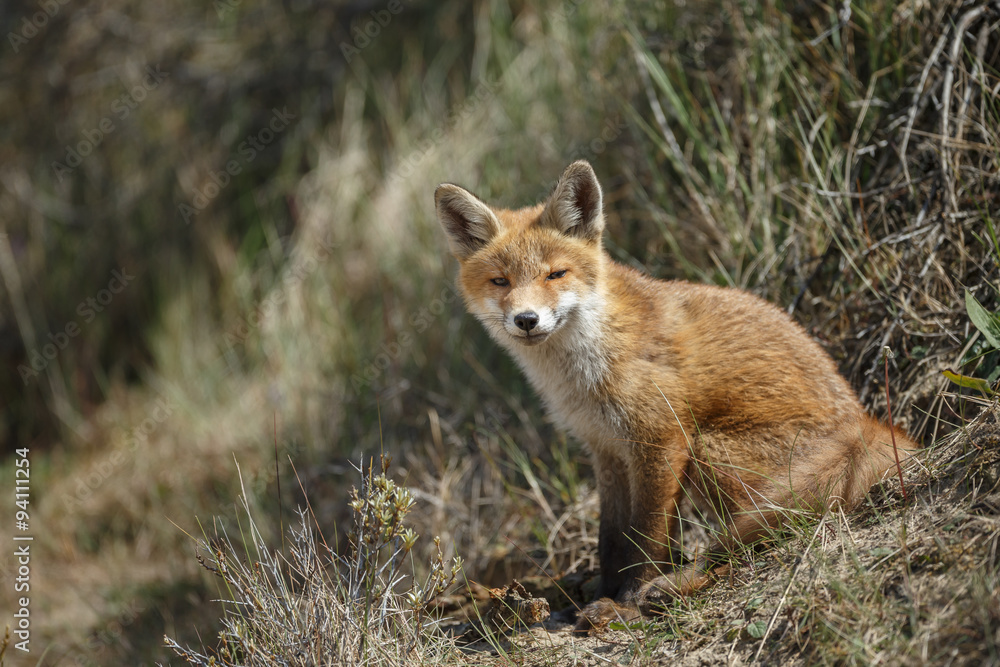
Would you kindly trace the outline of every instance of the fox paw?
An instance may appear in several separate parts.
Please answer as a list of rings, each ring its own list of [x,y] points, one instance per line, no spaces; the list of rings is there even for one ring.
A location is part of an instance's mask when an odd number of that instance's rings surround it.
[[[637,605],[617,603],[609,598],[601,598],[589,604],[579,613],[577,623],[574,629],[575,633],[593,636],[602,633],[611,622],[621,622],[625,623],[633,621],[642,616]]]
[[[676,598],[688,596],[707,587],[730,572],[730,567],[727,563],[710,570],[694,567],[656,578],[644,587],[640,595],[641,600],[640,607],[644,614],[656,614],[657,610],[667,606]]]

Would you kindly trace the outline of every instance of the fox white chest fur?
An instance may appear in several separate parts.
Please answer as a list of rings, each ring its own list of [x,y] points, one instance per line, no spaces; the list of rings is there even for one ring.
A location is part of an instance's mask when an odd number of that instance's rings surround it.
[[[600,294],[591,294],[578,300],[574,294],[574,308],[563,327],[552,335],[545,345],[526,347],[498,340],[513,356],[545,404],[551,418],[562,428],[594,448],[629,437],[623,426],[619,407],[610,403],[606,397],[605,384],[611,380],[612,360],[604,338],[605,299]]]

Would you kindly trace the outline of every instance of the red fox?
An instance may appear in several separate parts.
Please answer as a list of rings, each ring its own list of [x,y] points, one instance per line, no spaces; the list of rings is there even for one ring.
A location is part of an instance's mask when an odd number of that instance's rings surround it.
[[[686,595],[707,585],[719,555],[739,544],[750,544],[781,523],[788,509],[822,511],[834,504],[853,507],[895,462],[890,429],[867,414],[829,356],[786,313],[745,291],[674,281],[659,281],[613,261],[601,246],[604,226],[602,189],[589,162],[577,160],[566,169],[547,202],[517,210],[494,209],[458,185],[442,184],[435,190],[436,213],[460,266],[459,287],[468,309],[520,365],[556,423],[586,443],[593,457],[600,499],[599,557],[601,578],[596,599],[580,612],[578,630],[595,630],[618,618],[628,620],[653,610],[653,604],[673,595]],[[684,500],[717,516],[725,530],[710,554],[673,573],[661,574],[660,565],[677,562],[679,507]],[[902,454],[920,447],[898,429],[894,439]]]

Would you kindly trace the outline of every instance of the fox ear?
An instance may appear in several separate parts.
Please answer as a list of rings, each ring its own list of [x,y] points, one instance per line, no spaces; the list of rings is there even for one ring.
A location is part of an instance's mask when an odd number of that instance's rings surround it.
[[[460,260],[467,258],[488,242],[500,232],[501,226],[498,220],[490,208],[473,194],[458,186],[451,184],[440,184],[435,191],[435,204],[438,218],[448,238],[452,253]]]
[[[570,164],[561,177],[542,215],[542,223],[555,228],[565,234],[581,238],[593,242],[600,242],[604,226],[602,189],[591,166],[585,159]]]

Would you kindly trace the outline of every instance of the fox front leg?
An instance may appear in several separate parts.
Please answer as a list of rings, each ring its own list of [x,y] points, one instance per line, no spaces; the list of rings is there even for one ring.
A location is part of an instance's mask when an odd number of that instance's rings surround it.
[[[615,620],[627,622],[640,617],[649,583],[661,576],[656,564],[665,562],[671,551],[670,536],[676,524],[676,506],[680,488],[675,476],[663,470],[665,465],[642,465],[642,459],[611,467],[605,461],[598,470],[602,512],[599,543],[602,577],[597,599],[581,611],[576,631],[589,632],[600,630]]]
[[[617,597],[627,576],[626,571],[630,563],[628,559],[631,547],[626,534],[631,520],[631,482],[625,462],[617,456],[607,455],[595,457],[600,506],[600,519],[598,549],[600,572],[600,581],[595,599]]]

